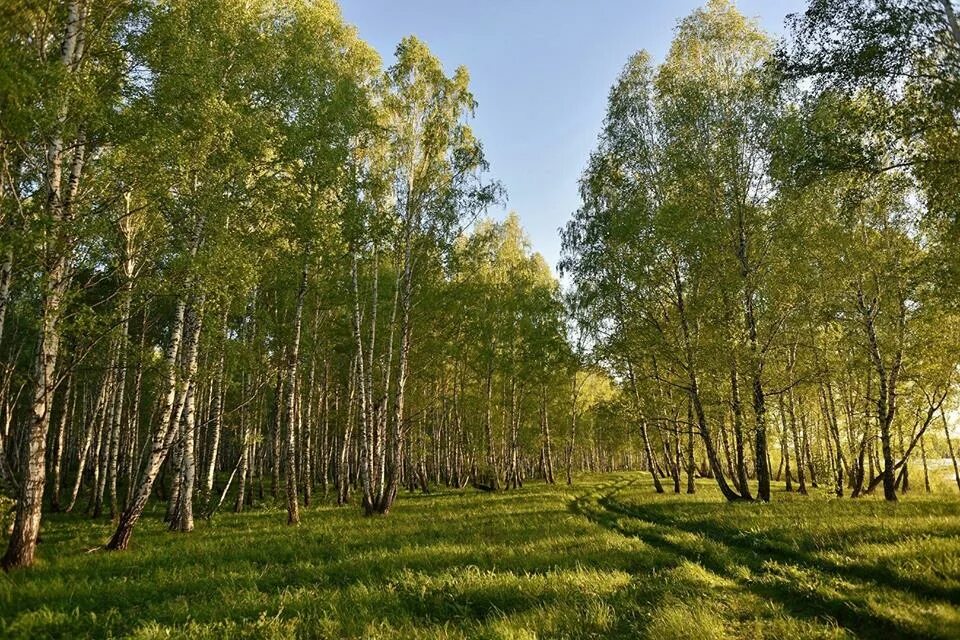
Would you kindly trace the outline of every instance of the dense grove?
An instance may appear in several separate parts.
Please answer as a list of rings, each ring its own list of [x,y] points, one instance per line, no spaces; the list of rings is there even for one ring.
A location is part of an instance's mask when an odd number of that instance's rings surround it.
[[[571,305],[579,327],[591,336],[593,352],[629,395],[648,466],[672,477],[674,489],[693,492],[696,473],[712,477],[726,500],[771,500],[770,478],[783,478],[789,491],[820,485],[854,497],[880,489],[890,502],[911,486],[910,461],[920,459],[929,491],[928,457],[955,461],[949,413],[956,404],[958,352],[957,252],[960,139],[960,35],[951,2],[812,2],[806,14],[791,17],[792,40],[777,45],[728,3],[715,0],[680,23],[666,61],[656,67],[642,51],[629,61],[610,93],[603,133],[581,181],[583,204],[563,231],[566,255],[562,266],[575,284]],[[655,472],[655,490],[664,490]]]
[[[423,42],[405,38],[386,69],[331,2],[19,2],[2,22],[3,267],[0,280],[3,422],[0,477],[17,510],[4,567],[31,564],[43,511],[83,512],[116,521],[107,548],[124,549],[150,500],[164,500],[170,530],[189,532],[196,518],[282,498],[290,525],[299,522],[301,508],[319,499],[359,504],[366,514],[388,513],[401,487],[516,487],[533,474],[549,479],[583,468],[606,469],[632,464],[625,426],[594,423],[591,407],[615,394],[607,373],[576,356],[566,340],[566,314],[559,286],[542,257],[533,252],[516,216],[494,223],[485,211],[505,198],[502,187],[488,176],[482,147],[468,126],[475,105],[465,68],[448,75]]]
[[[282,504],[270,520],[296,526],[317,503],[351,504],[368,516],[389,514],[401,492],[518,490],[530,479],[571,483],[579,472],[639,471],[656,492],[695,492],[706,481],[729,501],[771,501],[771,482],[803,495],[816,486],[852,498],[880,491],[888,502],[909,491],[936,489],[945,463],[960,489],[955,440],[960,324],[960,167],[960,30],[952,2],[812,0],[806,13],[791,17],[788,39],[777,44],[726,0],[713,0],[679,23],[671,50],[659,65],[642,51],[631,57],[612,89],[600,139],[581,180],[582,206],[562,229],[564,288],[526,237],[518,216],[487,217],[506,197],[469,125],[476,104],[464,67],[448,73],[423,41],[406,37],[387,64],[343,21],[334,0],[63,0],[15,0],[0,11],[0,489],[12,506],[4,569],[31,565],[49,513],[82,513],[105,524],[98,547],[126,550],[144,514],[184,534],[217,512]],[[581,498],[581,516],[618,526]],[[599,505],[633,518],[630,503]]]

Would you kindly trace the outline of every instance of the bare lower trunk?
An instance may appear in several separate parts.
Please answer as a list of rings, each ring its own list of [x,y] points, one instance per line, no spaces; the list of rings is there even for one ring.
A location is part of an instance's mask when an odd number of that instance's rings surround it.
[[[357,376],[351,375],[348,384],[347,409],[342,441],[339,448],[337,477],[338,487],[337,504],[343,506],[349,502],[350,482],[350,448],[353,437],[353,415],[356,402],[356,386],[353,382]],[[335,396],[335,405],[334,410],[339,416],[339,402],[340,398],[339,393]],[[356,368],[355,364],[351,368],[352,372]]]
[[[387,465],[384,491],[374,510],[382,514],[388,513],[395,499],[400,480],[404,454],[405,427],[404,422],[406,418],[405,409],[412,335],[411,307],[413,294],[411,245],[413,240],[408,236],[411,232],[408,227],[407,234],[401,295],[400,344],[399,348],[398,367],[393,419],[390,424],[390,429]]]
[[[870,355],[878,377],[878,390],[876,402],[883,462],[883,478],[884,496],[887,501],[897,501],[894,472],[894,465],[891,441],[891,431],[897,408],[897,384],[902,361],[902,345],[903,327],[905,320],[905,301],[899,301],[897,332],[899,344],[895,350],[889,368],[883,360],[876,332],[875,319],[879,310],[879,301],[876,297],[868,303],[861,288],[857,287],[857,303],[862,315],[867,336]]]
[[[786,414],[786,410],[782,395],[778,397],[778,407],[780,415],[781,432],[780,433],[782,465],[784,465],[785,479],[785,488],[788,493],[793,491],[793,486],[791,463],[788,440],[789,436],[788,418]]]
[[[752,499],[750,489],[745,452],[743,410],[740,396],[738,371],[735,362],[731,367],[730,377],[731,381],[731,405],[733,416],[733,424],[735,455],[735,463],[740,493],[747,499]]]
[[[281,434],[283,422],[284,384],[282,367],[278,365],[277,372],[277,377],[274,402],[275,411],[273,423],[272,441],[271,490],[271,496],[276,499],[279,495],[281,462]]]
[[[156,428],[153,433],[150,452],[140,478],[137,489],[132,499],[122,513],[116,530],[106,546],[108,550],[124,550],[128,548],[133,529],[142,514],[153,488],[156,478],[169,450],[174,430],[171,425],[174,413],[178,384],[177,363],[181,344],[187,332],[187,342],[193,342],[197,333],[191,327],[187,329],[185,319],[185,303],[182,298],[177,304],[169,342],[165,356],[166,379],[166,390],[163,398]]]
[[[169,527],[170,531],[187,532],[193,531],[194,526],[193,505],[194,491],[196,479],[196,381],[190,380],[188,384],[184,403],[183,419],[181,425],[181,436],[182,444],[179,450],[181,455],[180,468],[180,478],[176,495],[174,512],[171,518]]]
[[[118,495],[118,482],[121,430],[124,407],[126,382],[129,329],[128,325],[131,306],[131,291],[132,281],[128,279],[129,286],[125,284],[124,299],[122,309],[123,318],[121,332],[118,342],[118,377],[111,423],[108,477],[110,512],[111,519],[115,517],[120,507]]]
[[[92,518],[98,518],[102,515],[104,498],[107,484],[109,458],[116,397],[116,356],[112,355],[106,378],[107,389],[106,402],[103,418],[98,428],[98,433],[93,461],[94,482],[93,507]],[[111,349],[111,354],[116,354],[115,347]]]
[[[58,325],[67,276],[67,256],[59,257],[48,274],[44,295],[40,340],[35,368],[36,384],[31,405],[32,413],[29,430],[23,444],[23,475],[17,496],[17,505],[13,528],[6,552],[2,559],[2,566],[5,570],[32,565],[39,533],[45,478],[46,440],[56,383],[56,368],[60,337]]]
[[[688,402],[688,407],[686,428],[686,455],[685,466],[687,482],[686,489],[686,494],[694,494],[696,490],[695,485],[695,473],[696,469],[694,457],[694,437],[693,414],[692,402]]]
[[[674,286],[676,297],[675,302],[680,325],[689,386],[687,391],[706,452],[708,461],[714,474],[714,478],[723,496],[729,501],[742,500],[742,496],[732,489],[727,482],[722,469],[721,463],[715,449],[712,435],[700,397],[696,363],[694,356],[689,324],[687,320],[684,293],[678,265],[674,263]],[[679,432],[676,439],[679,441]]]
[[[486,444],[487,471],[489,475],[490,488],[495,491],[500,489],[500,472],[497,463],[497,457],[495,449],[492,426],[492,406],[493,402],[492,391],[493,375],[492,364],[487,369],[485,381],[484,431],[485,444]],[[571,479],[568,467],[568,484],[570,484]]]
[[[837,421],[835,403],[832,386],[828,383],[822,389],[822,399],[823,411],[827,424],[828,430],[833,441],[835,460],[835,492],[838,497],[842,497],[844,493],[845,479],[845,469],[847,465],[840,439],[839,425]]]
[[[789,421],[789,425],[792,436],[796,458],[796,469],[798,485],[798,492],[803,495],[807,495],[806,479],[804,465],[804,449],[802,445],[802,439],[798,429],[798,425],[796,415],[795,402],[793,390],[788,391],[787,402],[787,409]]]
[[[571,417],[570,432],[567,440],[567,444],[565,454],[566,480],[568,485],[572,485],[573,479],[572,471],[573,459],[573,455],[576,439],[577,417],[577,409],[579,386],[577,383],[577,371],[574,370],[572,383],[571,404]]]
[[[953,445],[948,423],[944,412],[941,408],[941,418],[944,429],[944,432],[949,454],[951,459],[955,475],[955,479],[958,489],[960,489],[960,465],[958,462]]]
[[[85,410],[84,421],[86,424],[85,433],[81,448],[78,453],[78,462],[75,480],[66,512],[69,513],[74,509],[81,487],[86,465],[94,439],[100,413],[103,409],[105,402],[104,395],[107,390],[107,380],[105,376],[92,417],[87,416]]]
[[[765,398],[759,374],[755,374],[753,380],[753,395],[756,430],[755,439],[755,460],[758,485],[758,498],[763,501],[770,501],[770,472],[767,454]]]
[[[927,456],[923,437],[920,438],[921,458],[923,467],[925,492],[930,494],[931,489]]]
[[[198,355],[199,338],[202,326],[202,315],[203,301],[202,297],[191,310],[190,318],[192,327],[191,338],[186,355],[185,363],[186,371],[186,394],[183,407],[182,434],[183,441],[182,452],[182,477],[175,516],[170,525],[171,530],[182,532],[191,532],[194,527],[193,502],[196,477],[196,406]]]
[[[554,472],[551,437],[548,410],[546,399],[546,389],[541,389],[541,419],[542,429],[544,464],[544,473],[546,482],[550,484],[554,484]]]
[[[371,514],[380,491],[379,474],[377,470],[377,461],[379,457],[379,441],[375,434],[376,426],[370,399],[372,392],[368,387],[363,340],[363,320],[359,284],[359,256],[354,251],[351,273],[353,292],[353,334],[356,350],[350,377],[350,398],[347,415],[347,425],[352,421],[354,405],[357,405],[360,433],[359,470],[361,479],[362,505],[365,514]],[[343,495],[350,480],[344,476],[341,480],[341,505],[347,500]],[[349,445],[345,437],[344,448]]]
[[[302,271],[298,291],[294,321],[294,333],[288,363],[288,387],[285,407],[286,411],[287,445],[285,474],[286,472],[286,493],[288,518],[287,523],[291,525],[299,524],[300,520],[298,498],[296,459],[296,418],[297,378],[304,302],[307,284],[308,271],[305,263]]]
[[[237,496],[234,505],[234,513],[241,513],[244,503],[246,491],[246,482],[249,471],[250,448],[249,443],[248,429],[245,416],[241,416],[240,435],[240,443],[241,455],[239,465],[239,475]]]
[[[226,499],[228,493],[234,479],[240,469],[242,461],[238,459],[238,461],[234,467],[221,493],[218,501],[210,506],[205,515],[207,519],[211,518],[220,508]]]
[[[69,375],[64,396],[63,408],[58,423],[56,436],[54,440],[53,465],[53,484],[51,498],[51,511],[58,512],[61,508],[61,475],[63,462],[66,428],[72,414],[73,402],[73,375]]]
[[[62,185],[63,173],[64,147],[62,138],[56,135],[47,147],[47,165],[44,179],[47,193],[46,210],[53,224],[45,248],[45,271],[42,283],[41,319],[35,366],[35,382],[29,427],[23,442],[22,464],[23,474],[19,487],[14,522],[7,549],[0,563],[5,570],[32,565],[39,534],[44,487],[46,478],[46,443],[54,394],[57,382],[57,360],[60,344],[60,318],[69,280],[69,261],[72,251],[71,231],[67,227],[71,219],[84,163],[85,146],[82,139],[76,139],[66,189]],[[74,1],[68,4],[59,63],[70,73],[82,57],[83,39],[81,35],[84,12],[81,3]],[[61,126],[66,122],[68,104],[60,105],[59,118]]]
[[[517,488],[520,486],[519,477],[518,459],[519,447],[519,400],[517,396],[516,379],[511,377],[510,384],[509,444],[508,455],[508,467],[506,483],[507,488]]]
[[[128,447],[129,454],[125,466],[125,472],[127,487],[124,508],[131,502],[135,485],[134,470],[140,468],[143,452],[141,448],[139,457],[136,452],[140,446],[140,409],[142,397],[144,356],[146,337],[147,315],[145,311],[141,323],[141,333],[133,393],[132,405],[128,418],[128,431],[130,440]]]
[[[312,498],[314,441],[313,443],[314,431],[313,427],[314,417],[313,410],[316,394],[314,390],[316,361],[312,358],[306,391],[301,396],[301,408],[299,421],[301,430],[301,438],[303,450],[301,457],[301,477],[303,489],[304,506],[309,508]],[[313,334],[316,335],[316,322]]]
[[[225,345],[220,349],[216,378],[216,390],[211,427],[210,451],[208,457],[208,462],[205,475],[204,494],[209,499],[213,491],[217,463],[219,452],[223,417],[224,397],[225,393],[224,386],[225,352]],[[227,329],[227,313],[225,309],[222,316],[220,337],[225,341]]]
[[[13,268],[13,260],[14,256],[12,247],[8,247],[5,251],[2,265],[0,265],[0,339],[2,339],[5,325],[5,319],[7,308],[9,307]]]

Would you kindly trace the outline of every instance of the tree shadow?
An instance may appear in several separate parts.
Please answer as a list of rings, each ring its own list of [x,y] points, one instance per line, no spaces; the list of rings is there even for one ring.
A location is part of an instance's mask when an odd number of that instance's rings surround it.
[[[899,622],[874,614],[859,607],[855,609],[850,601],[827,596],[808,589],[803,589],[784,580],[770,581],[742,580],[731,574],[737,565],[745,567],[755,575],[772,577],[769,562],[783,559],[778,557],[765,557],[758,554],[755,548],[738,547],[704,534],[702,530],[692,531],[673,526],[669,523],[645,520],[642,513],[619,505],[609,497],[630,483],[622,482],[613,485],[605,494],[593,500],[600,508],[589,509],[589,495],[576,500],[570,505],[573,510],[601,526],[626,536],[637,537],[659,550],[700,565],[720,576],[735,580],[740,587],[759,597],[776,601],[787,613],[798,618],[821,622],[833,621],[861,637],[894,637],[920,640],[928,636]],[[702,535],[715,548],[692,550],[677,540],[677,534]],[[637,530],[624,525],[621,520],[624,516],[644,526]]]
[[[887,567],[875,565],[848,565],[813,556],[809,553],[742,530],[733,530],[716,520],[698,519],[696,525],[680,523],[663,512],[663,507],[650,509],[635,505],[626,505],[608,496],[601,499],[605,506],[629,516],[639,518],[658,525],[672,527],[679,530],[707,537],[714,541],[747,553],[759,553],[768,554],[772,560],[785,560],[795,565],[821,572],[835,574],[850,580],[866,581],[896,590],[905,590],[914,595],[943,600],[953,603],[960,602],[960,588],[936,585],[896,573]]]

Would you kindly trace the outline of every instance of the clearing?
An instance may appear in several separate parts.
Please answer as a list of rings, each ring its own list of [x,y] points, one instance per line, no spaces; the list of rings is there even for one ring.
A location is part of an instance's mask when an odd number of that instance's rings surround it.
[[[0,577],[0,636],[7,638],[75,637],[386,638],[679,638],[828,638],[857,637],[960,638],[960,500],[915,493],[892,505],[875,498],[833,500],[823,490],[805,498],[777,490],[773,504],[724,504],[705,480],[695,496],[654,495],[645,473],[584,477],[573,487],[529,483],[524,489],[495,494],[451,491],[402,496],[389,517],[364,518],[356,507],[305,508],[301,527],[281,527],[285,514],[281,505],[240,514],[220,514],[190,534],[169,534],[154,511],[136,532],[131,552],[92,551],[113,532],[110,522],[56,515],[45,520],[37,567]]]

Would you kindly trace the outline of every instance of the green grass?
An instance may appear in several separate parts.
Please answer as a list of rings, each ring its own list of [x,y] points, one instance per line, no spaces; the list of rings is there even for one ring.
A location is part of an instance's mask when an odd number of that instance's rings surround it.
[[[449,492],[402,496],[388,518],[363,518],[356,508],[307,508],[300,528],[286,527],[282,509],[267,508],[239,515],[222,514],[190,534],[168,534],[154,512],[142,522],[130,553],[114,554],[94,550],[108,538],[111,526],[77,517],[55,516],[45,521],[38,567],[0,577],[0,637],[269,638],[723,638],[960,637],[960,498],[942,493],[929,498],[918,493],[892,506],[875,499],[837,500],[820,493],[803,499],[777,491],[774,504],[724,504],[705,480],[696,496],[656,496],[639,473],[585,478],[573,488],[532,483],[520,491],[497,494]]]

